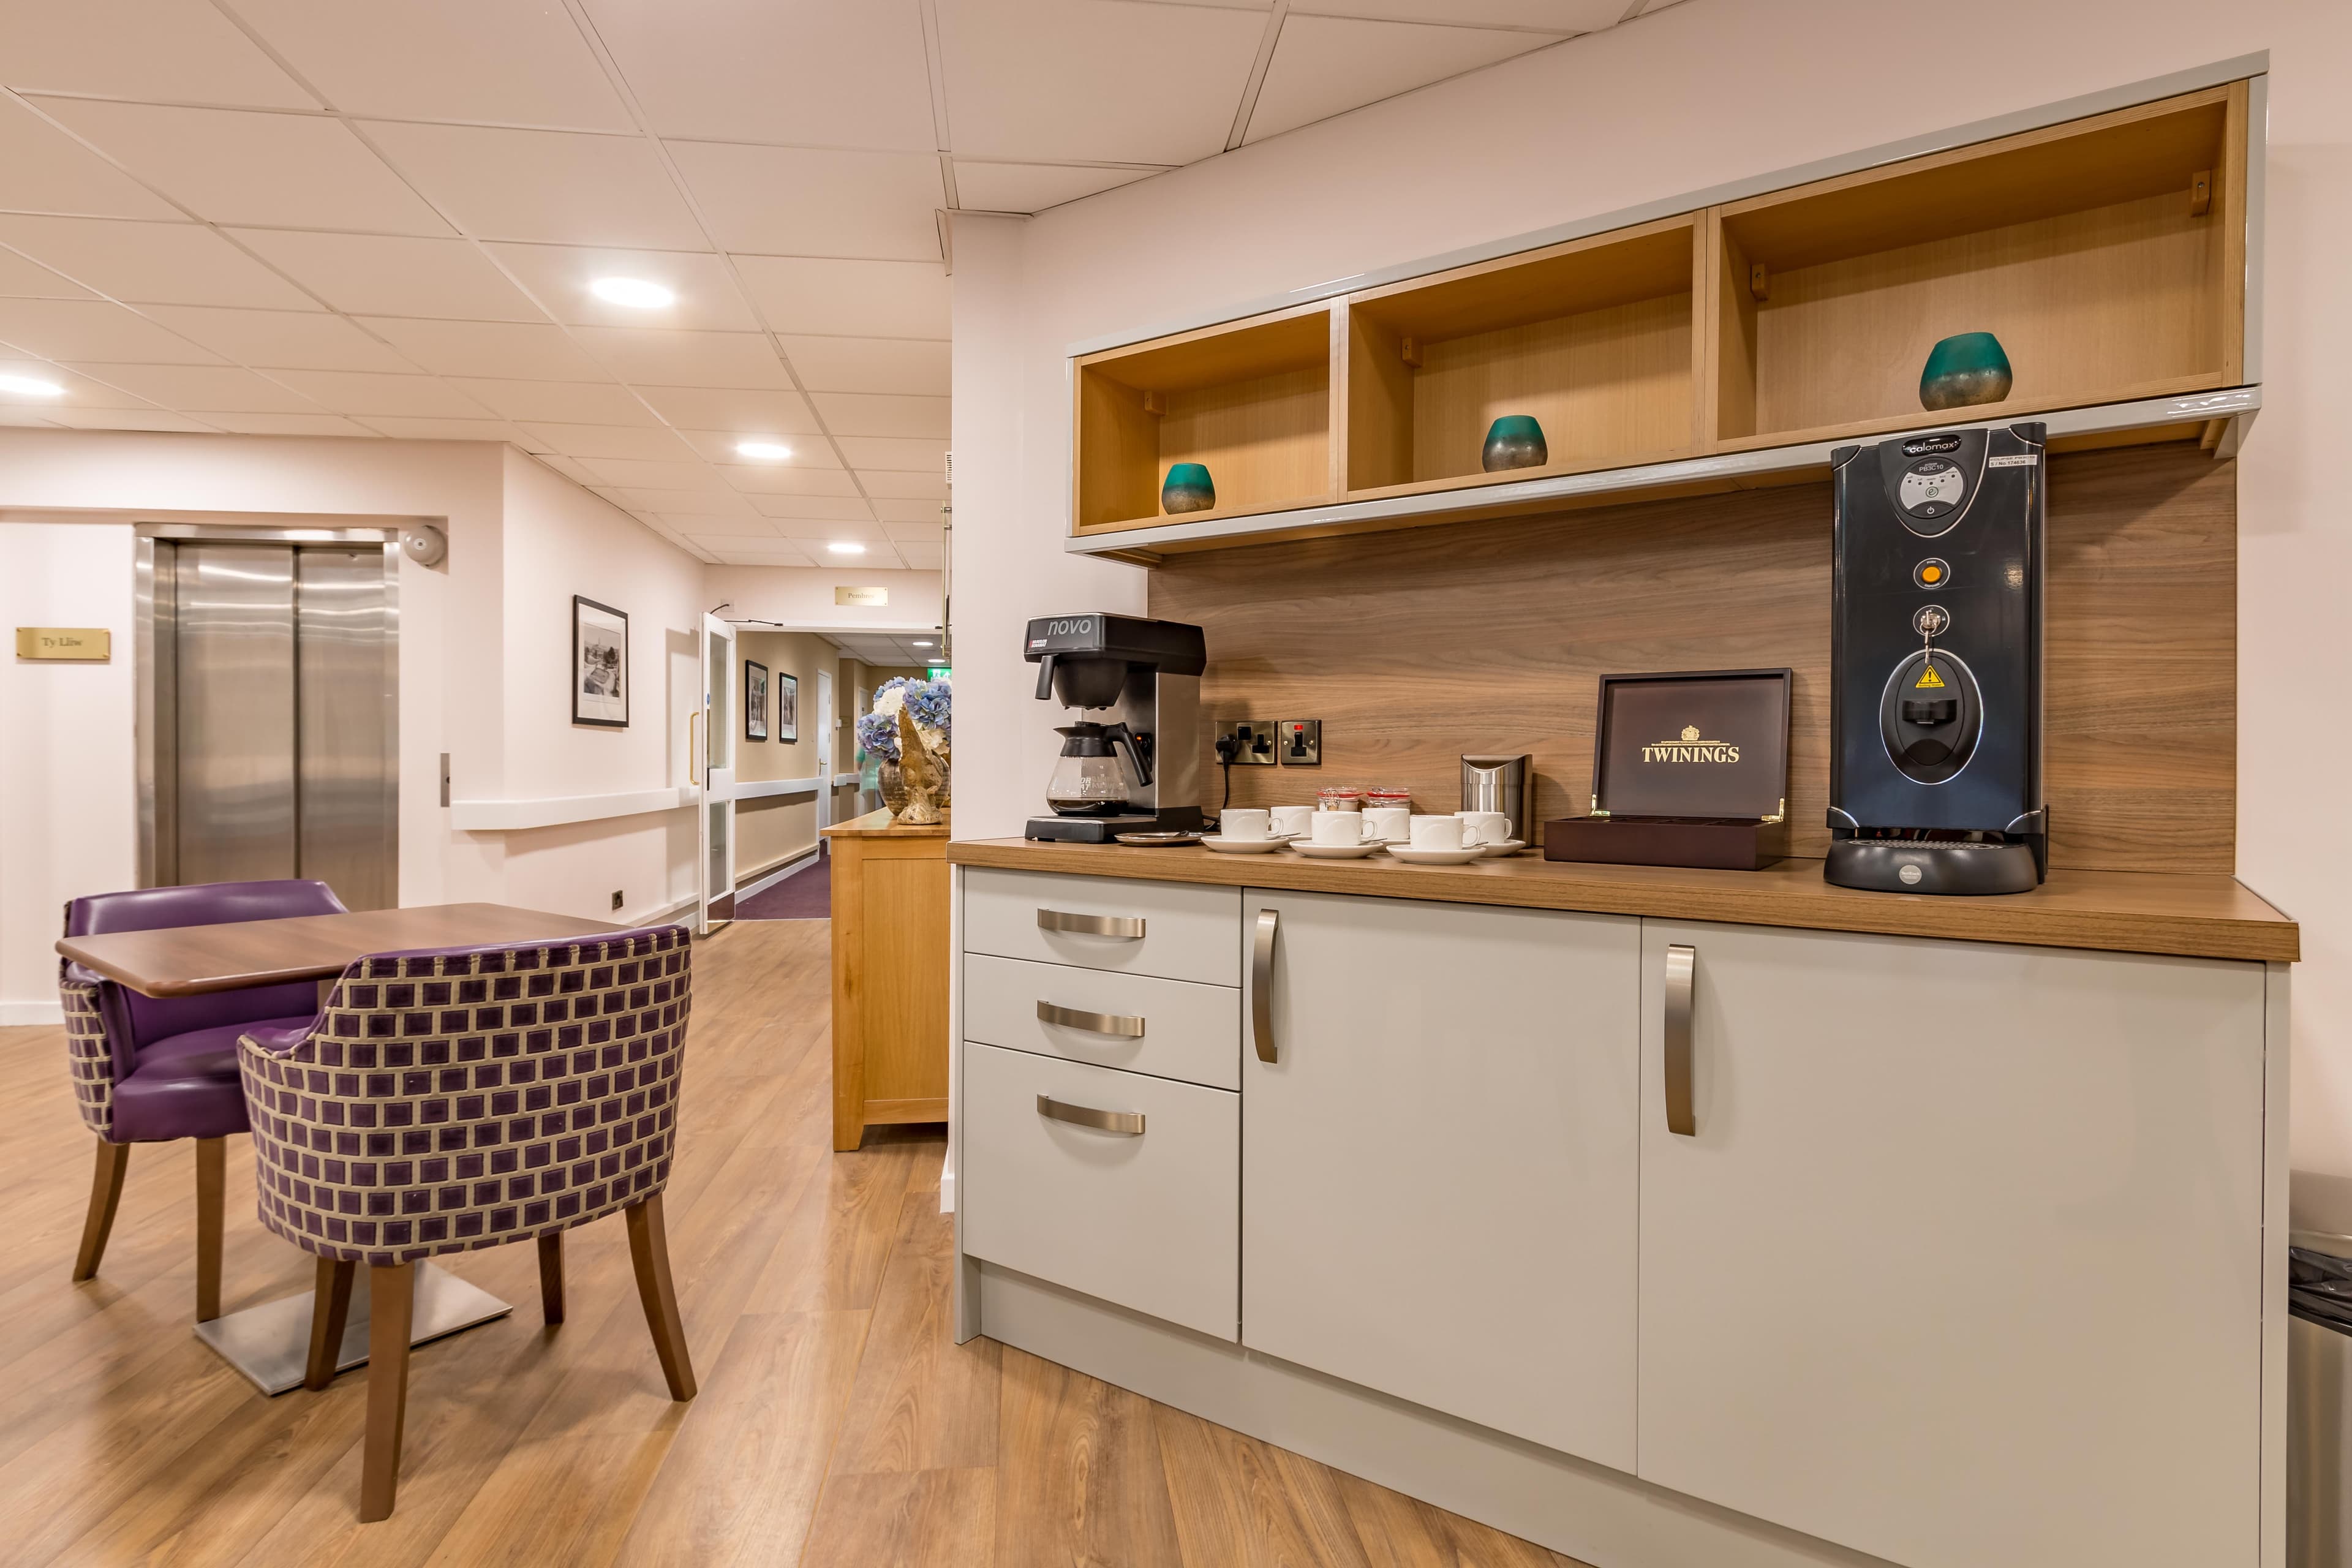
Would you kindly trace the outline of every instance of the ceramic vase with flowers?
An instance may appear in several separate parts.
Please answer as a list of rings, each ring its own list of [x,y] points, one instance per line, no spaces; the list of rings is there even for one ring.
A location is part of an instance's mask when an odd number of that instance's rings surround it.
[[[898,677],[883,684],[876,692],[871,710],[856,721],[856,741],[861,750],[878,761],[878,782],[886,805],[898,822],[916,824],[939,821],[938,808],[947,806],[950,797],[951,721],[951,685],[947,679],[929,681]],[[922,774],[921,801],[918,801],[917,773]]]

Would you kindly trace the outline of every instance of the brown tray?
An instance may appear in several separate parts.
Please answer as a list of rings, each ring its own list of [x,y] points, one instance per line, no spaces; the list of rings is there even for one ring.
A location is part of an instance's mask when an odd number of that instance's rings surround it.
[[[1788,856],[1789,837],[1787,822],[1761,822],[1752,819],[1666,819],[1572,817],[1545,823],[1542,847],[1547,860],[1748,870],[1759,869]]]

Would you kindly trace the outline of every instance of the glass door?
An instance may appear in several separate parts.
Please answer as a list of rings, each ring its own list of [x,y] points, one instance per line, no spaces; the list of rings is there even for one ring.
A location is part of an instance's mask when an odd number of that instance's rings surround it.
[[[733,920],[735,900],[734,800],[737,669],[735,627],[714,616],[704,616],[700,675],[704,695],[698,747],[690,736],[690,762],[698,769],[701,795],[698,803],[698,905],[701,932],[706,935]]]

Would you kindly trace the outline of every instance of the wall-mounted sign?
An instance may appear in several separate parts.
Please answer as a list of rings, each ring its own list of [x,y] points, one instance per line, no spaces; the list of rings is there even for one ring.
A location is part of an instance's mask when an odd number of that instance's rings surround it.
[[[887,605],[887,589],[877,586],[836,586],[836,605],[879,606]]]
[[[85,662],[108,662],[110,658],[110,631],[105,628],[19,627],[16,631],[16,657],[20,659]]]

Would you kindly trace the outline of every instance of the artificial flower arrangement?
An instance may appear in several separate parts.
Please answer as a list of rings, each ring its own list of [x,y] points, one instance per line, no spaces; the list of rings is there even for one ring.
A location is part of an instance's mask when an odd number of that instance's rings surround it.
[[[887,680],[876,690],[871,710],[856,722],[856,742],[863,752],[894,763],[901,760],[898,717],[902,709],[908,711],[925,747],[943,757],[949,753],[951,735],[951,681],[945,678],[929,681],[902,677]]]

